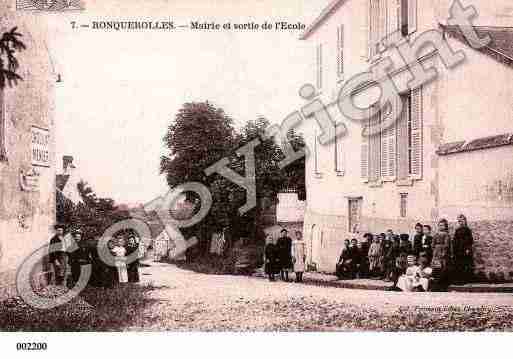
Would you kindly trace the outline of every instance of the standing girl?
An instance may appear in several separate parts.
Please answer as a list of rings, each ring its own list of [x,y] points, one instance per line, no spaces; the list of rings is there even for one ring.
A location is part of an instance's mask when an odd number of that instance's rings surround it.
[[[444,290],[448,284],[448,271],[451,249],[451,241],[449,233],[448,222],[445,218],[439,220],[438,225],[438,231],[433,238],[433,256],[431,265],[433,269],[433,276],[438,285]]]
[[[300,231],[296,231],[296,239],[293,244],[292,249],[292,257],[294,269],[296,277],[296,282],[300,283],[303,282],[303,274],[305,270],[306,254],[305,245],[302,238],[302,234]]]

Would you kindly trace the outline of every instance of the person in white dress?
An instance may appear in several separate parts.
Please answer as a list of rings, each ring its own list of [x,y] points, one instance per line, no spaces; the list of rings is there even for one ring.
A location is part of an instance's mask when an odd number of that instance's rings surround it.
[[[300,283],[303,282],[303,274],[305,270],[306,256],[306,249],[305,244],[302,237],[302,233],[300,231],[296,231],[296,237],[293,243],[292,250],[292,257],[294,269],[296,277],[296,282]]]
[[[117,240],[112,251],[115,257],[115,265],[117,270],[118,278],[119,283],[128,283],[128,275],[126,261],[126,257],[125,239],[120,236]]]
[[[397,284],[398,288],[405,292],[422,291],[429,291],[429,286],[430,280],[432,273],[432,269],[427,266],[427,255],[424,253],[422,253],[419,258],[420,265],[416,265],[416,257],[412,255],[408,255],[408,267],[405,274],[400,277]]]

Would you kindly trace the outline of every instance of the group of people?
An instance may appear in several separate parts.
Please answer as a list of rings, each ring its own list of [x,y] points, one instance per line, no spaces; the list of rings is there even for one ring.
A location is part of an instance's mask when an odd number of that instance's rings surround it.
[[[281,280],[288,282],[289,280],[289,272],[294,271],[295,273],[295,281],[299,283],[303,281],[303,274],[305,270],[306,256],[306,248],[302,238],[302,234],[299,230],[295,232],[295,240],[293,240],[288,236],[288,232],[286,229],[282,229],[280,233],[280,237],[275,241],[270,234],[266,236],[265,258],[265,271],[270,281],[275,281],[275,275],[280,274]]]
[[[55,225],[55,235],[51,238],[48,257],[50,265],[53,267],[54,281],[56,285],[65,285],[71,289],[80,279],[81,273],[84,266],[91,266],[92,271],[87,283],[94,286],[109,287],[122,283],[139,282],[139,260],[142,256],[143,245],[134,233],[120,233],[116,235],[107,243],[106,250],[109,255],[104,256],[100,253],[97,245],[99,237],[92,241],[85,239],[80,229],[74,229],[67,233],[64,225]]]
[[[415,228],[415,233],[411,236],[407,234],[396,234],[390,229],[385,233],[376,234],[366,233],[360,243],[355,237],[350,241],[346,238],[343,249],[336,266],[336,275],[341,279],[368,278],[377,278],[393,282],[392,289],[399,289],[403,291],[441,289],[446,288],[450,283],[461,284],[471,282],[473,278],[473,237],[464,214],[457,217],[458,226],[451,237],[447,219],[440,219],[435,233],[433,235],[431,225],[416,223]]]

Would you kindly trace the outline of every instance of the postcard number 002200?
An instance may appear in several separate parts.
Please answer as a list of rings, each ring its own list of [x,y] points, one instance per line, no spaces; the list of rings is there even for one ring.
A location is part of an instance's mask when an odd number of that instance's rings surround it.
[[[29,342],[25,343],[17,343],[15,348],[19,351],[29,351],[33,350],[34,351],[42,351],[47,350],[47,343],[43,342],[38,343],[34,342]]]

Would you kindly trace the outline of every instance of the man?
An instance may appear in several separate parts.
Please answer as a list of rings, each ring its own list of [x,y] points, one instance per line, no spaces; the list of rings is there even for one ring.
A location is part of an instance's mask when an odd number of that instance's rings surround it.
[[[350,243],[349,239],[345,239],[343,248],[336,265],[336,276],[340,279],[345,279],[348,275],[349,269],[349,265],[351,261],[350,256]]]
[[[277,246],[279,258],[280,266],[280,276],[282,280],[287,282],[289,281],[288,274],[291,269],[292,265],[292,257],[291,253],[292,245],[292,239],[287,236],[288,232],[286,229],[282,229],[280,233],[281,235],[277,242]]]
[[[66,248],[64,235],[65,233],[65,226],[57,223],[54,227],[56,233],[50,240],[50,246],[49,261],[53,268],[55,277],[55,285],[61,285],[64,283],[67,267],[67,253],[65,252]]]
[[[349,249],[349,255],[351,260],[350,273],[350,277],[353,279],[357,278],[359,274],[361,262],[362,257],[360,248],[359,248],[357,239],[353,238],[351,241],[351,245]]]
[[[72,279],[72,283],[70,283],[70,287],[73,287],[79,281],[81,272],[81,266],[88,265],[92,264],[92,256],[90,251],[87,247],[85,241],[82,240],[82,234],[81,230],[77,229],[72,232],[73,239],[78,247],[70,255],[70,263]]]

